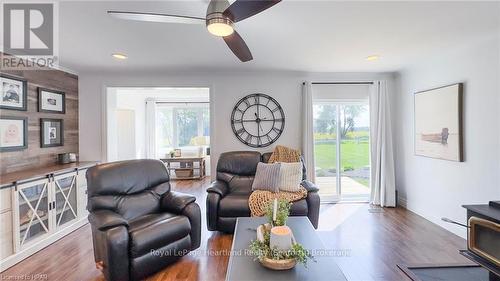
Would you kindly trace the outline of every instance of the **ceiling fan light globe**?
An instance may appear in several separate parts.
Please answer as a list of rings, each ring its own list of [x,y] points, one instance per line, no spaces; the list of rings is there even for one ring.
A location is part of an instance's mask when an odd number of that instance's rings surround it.
[[[234,29],[230,20],[226,18],[214,18],[210,19],[207,19],[206,25],[209,32],[214,35],[220,37],[228,36],[232,34],[234,31]]]

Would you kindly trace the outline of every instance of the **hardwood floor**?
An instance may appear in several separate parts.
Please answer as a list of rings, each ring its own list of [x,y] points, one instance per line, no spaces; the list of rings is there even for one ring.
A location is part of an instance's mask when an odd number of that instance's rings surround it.
[[[404,275],[397,269],[396,264],[449,263],[467,263],[466,259],[459,255],[458,250],[466,247],[465,240],[433,224],[413,213],[401,208],[384,209],[371,207],[367,204],[346,204],[322,205],[318,232],[327,249],[337,250],[337,262],[348,280],[406,280]],[[103,280],[101,273],[95,268],[93,255],[90,225],[85,225],[64,238],[0,274],[0,279],[7,280],[17,276],[32,276],[43,273],[47,280]],[[199,250],[187,256],[148,279],[157,281],[176,280],[200,280],[207,281],[224,280],[229,257],[226,253],[231,249],[232,236],[206,231],[206,221],[202,219],[202,244]],[[209,183],[209,178],[201,181],[173,181],[173,189],[179,191],[195,195],[202,210],[202,217],[205,218],[205,190]]]

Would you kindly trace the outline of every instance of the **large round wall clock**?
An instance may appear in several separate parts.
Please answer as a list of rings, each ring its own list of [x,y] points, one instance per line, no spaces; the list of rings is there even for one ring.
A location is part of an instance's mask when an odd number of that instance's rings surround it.
[[[283,132],[285,124],[285,116],[282,108],[278,102],[273,98],[264,94],[256,93],[244,97],[236,104],[232,112],[231,121],[232,130],[238,139],[245,144],[251,147],[265,147],[275,142]]]

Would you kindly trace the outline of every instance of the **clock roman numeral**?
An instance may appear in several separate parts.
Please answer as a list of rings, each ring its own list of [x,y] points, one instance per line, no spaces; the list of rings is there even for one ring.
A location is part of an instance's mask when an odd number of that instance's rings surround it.
[[[259,101],[260,97],[259,96],[255,96],[254,98],[255,102],[255,104],[259,104]]]
[[[250,103],[249,103],[248,99],[244,99],[246,100],[243,100],[247,107],[250,107]]]
[[[237,130],[236,133],[241,136],[244,132],[245,134],[245,129],[243,128],[241,128]]]
[[[279,128],[273,127],[272,130],[278,134],[280,134],[280,132],[281,132]]]
[[[243,119],[239,119],[235,120],[232,120],[233,124],[242,123],[243,121]]]
[[[252,135],[248,134],[248,135],[245,140],[247,143],[250,143],[252,139]]]
[[[277,107],[276,108],[271,111],[274,112],[275,112],[279,110],[279,106]]]

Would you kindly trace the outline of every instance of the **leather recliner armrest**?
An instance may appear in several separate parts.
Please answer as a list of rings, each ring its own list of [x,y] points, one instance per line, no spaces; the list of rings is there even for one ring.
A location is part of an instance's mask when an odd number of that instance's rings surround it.
[[[309,192],[318,192],[319,190],[319,189],[314,183],[307,180],[303,180],[301,183],[302,186]]]
[[[124,226],[128,227],[128,222],[119,214],[110,210],[99,210],[89,214],[88,217],[90,224],[99,230],[104,231],[111,228],[119,226]]]
[[[173,191],[170,191],[165,194],[161,200],[161,206],[162,210],[163,210],[177,214],[181,214],[186,206],[196,201],[196,197],[191,195]]]
[[[161,200],[161,209],[167,212],[171,212],[180,215],[184,215],[189,219],[191,227],[190,235],[191,241],[191,251],[199,247],[201,242],[201,213],[199,205],[195,203],[196,197],[191,195],[178,192],[170,191],[165,194]]]
[[[208,188],[207,187],[207,192],[212,193],[216,193],[223,197],[228,193],[229,189],[229,188],[226,182],[218,180],[217,180],[213,182],[212,182]]]

